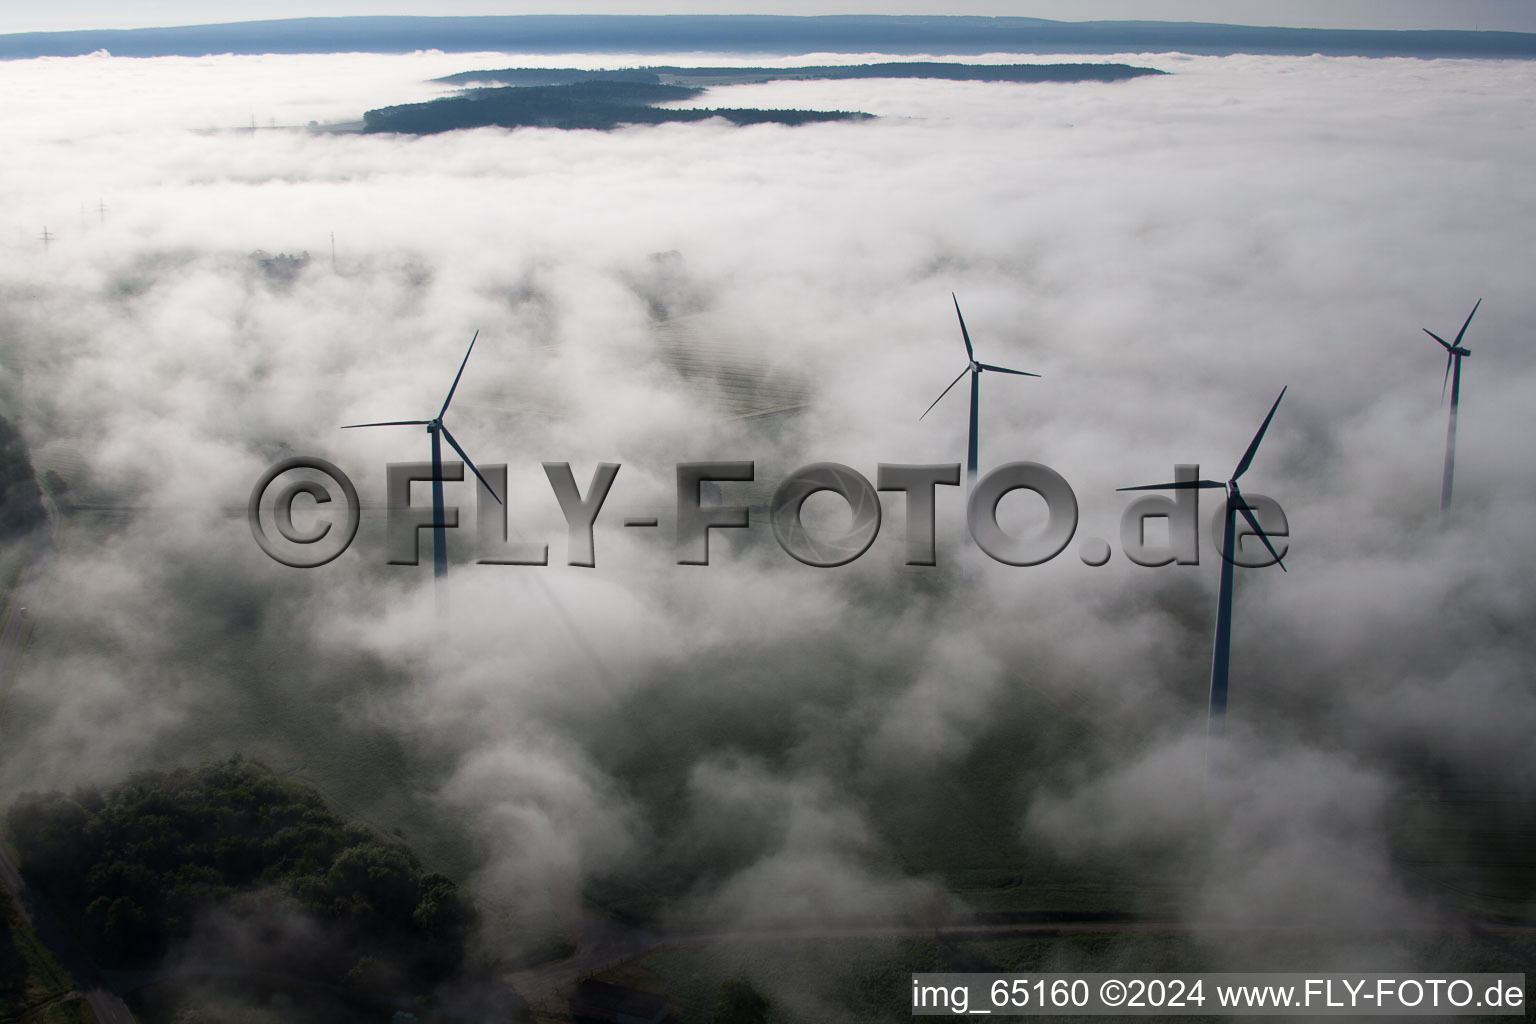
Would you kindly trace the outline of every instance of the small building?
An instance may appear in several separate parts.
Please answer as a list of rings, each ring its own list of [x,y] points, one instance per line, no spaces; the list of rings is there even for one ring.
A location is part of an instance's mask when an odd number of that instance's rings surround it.
[[[665,996],[592,980],[582,980],[570,1000],[570,1010],[577,1024],[656,1024],[668,1018],[668,1004]]]

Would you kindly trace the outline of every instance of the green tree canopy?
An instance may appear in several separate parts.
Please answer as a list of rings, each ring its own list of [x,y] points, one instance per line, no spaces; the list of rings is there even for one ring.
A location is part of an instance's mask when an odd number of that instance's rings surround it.
[[[253,934],[258,957],[268,950],[283,961],[266,967],[339,979],[391,977],[415,987],[434,984],[458,968],[476,915],[451,878],[425,872],[411,851],[332,814],[315,791],[260,764],[235,758],[201,766],[138,774],[112,789],[26,795],[7,814],[7,828],[18,849],[22,873],[75,928],[88,948],[108,966],[150,966],[196,934],[199,948],[185,953],[201,959],[250,959]]]

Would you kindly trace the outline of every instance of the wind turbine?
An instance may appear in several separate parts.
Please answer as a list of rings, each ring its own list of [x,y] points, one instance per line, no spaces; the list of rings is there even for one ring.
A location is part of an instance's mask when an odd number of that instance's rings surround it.
[[[1236,529],[1234,514],[1239,512],[1285,572],[1283,561],[1241,495],[1237,481],[1248,469],[1287,388],[1283,388],[1229,479],[1225,483],[1209,480],[1183,481],[1118,489],[1122,491],[1175,489],[1224,489],[1226,493],[1226,512],[1223,521],[1222,560],[1210,681],[1208,737],[1213,740],[1221,735],[1227,704],[1230,658],[1230,639]]]
[[[1426,333],[1447,350],[1446,372],[1442,388],[1442,401],[1444,397],[1446,379],[1451,381],[1451,402],[1442,487],[1441,510],[1443,519],[1448,512],[1451,504],[1456,431],[1457,426],[1461,369],[1461,358],[1470,355],[1470,351],[1462,346],[1461,342],[1467,328],[1480,305],[1479,299],[1458,333],[1454,343],[1448,343],[1433,332],[1424,329]],[[1454,375],[1452,380],[1453,363]]]
[[[478,335],[476,331],[448,394],[437,416],[430,420],[392,421],[346,425],[341,429],[403,425],[425,425],[431,438],[433,476],[432,481],[434,548],[434,578],[446,576],[447,561],[441,450],[441,439],[445,439],[497,501],[501,502],[494,489],[475,466],[443,422]]]
[[[975,358],[973,347],[956,297],[952,292],[952,297],[959,320],[969,364],[950,384],[919,418],[921,420],[968,372],[971,376],[969,436],[968,444],[967,485],[968,490],[974,486],[977,473],[978,450],[979,394],[979,377],[982,372],[989,371],[1025,376],[1038,377],[1042,375],[980,362]]]

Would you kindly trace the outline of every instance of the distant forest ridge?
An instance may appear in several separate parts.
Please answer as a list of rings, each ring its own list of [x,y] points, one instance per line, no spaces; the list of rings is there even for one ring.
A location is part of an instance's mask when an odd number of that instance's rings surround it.
[[[854,15],[810,17],[749,15],[523,15],[519,16],[439,17],[373,16],[295,19],[144,29],[22,33],[0,35],[0,59],[85,55],[102,49],[119,56],[357,52],[390,53],[435,49],[451,52],[627,52],[656,53],[690,51],[779,54],[824,52],[949,53],[1109,53],[1178,52],[1213,55],[1240,53],[1306,55],[1507,58],[1536,58],[1536,34],[1511,32],[1354,30],[1262,27],[1184,22],[1064,22],[1012,17]]]
[[[483,127],[532,127],[609,130],[624,124],[654,124],[723,118],[737,125],[775,123],[791,125],[834,120],[865,119],[873,116],[862,112],[723,108],[664,108],[652,104],[692,98],[704,92],[702,88],[628,80],[598,80],[547,86],[512,86],[472,90],[464,95],[369,110],[364,115],[364,131],[420,135]]]
[[[513,86],[558,86],[594,81],[699,86],[738,84],[783,80],[911,78],[988,82],[1051,82],[1112,81],[1167,73],[1156,69],[1106,63],[980,65],[939,62],[888,62],[862,65],[791,67],[787,68],[650,66],[624,69],[520,68],[464,72],[435,79],[450,84],[486,83]]]
[[[873,115],[851,111],[675,108],[655,105],[694,98],[711,86],[793,79],[919,78],[993,82],[1109,82],[1166,72],[1117,64],[981,65],[933,62],[909,62],[840,66],[814,66],[787,68],[661,66],[619,69],[521,68],[465,72],[437,79],[454,84],[487,83],[492,87],[470,88],[455,96],[369,110],[364,115],[365,132],[425,134],[487,126],[609,130],[623,124],[652,124],[722,118],[738,125],[772,123],[795,125],[820,121],[866,119]]]

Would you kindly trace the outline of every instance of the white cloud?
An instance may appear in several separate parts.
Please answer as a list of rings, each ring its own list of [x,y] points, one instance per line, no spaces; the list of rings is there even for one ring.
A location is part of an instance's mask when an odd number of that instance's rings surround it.
[[[1533,356],[1518,340],[1533,311],[1525,258],[1536,210],[1529,174],[1532,66],[1522,63],[1301,58],[1126,58],[1177,72],[1113,85],[809,81],[717,90],[706,103],[871,110],[878,121],[788,128],[673,125],[602,133],[486,130],[416,139],[203,130],[356,118],[364,108],[434,95],[428,77],[517,58],[420,55],[129,60],[91,58],[0,63],[8,153],[0,176],[0,351],[5,411],[84,502],[135,506],[120,522],[68,526],[27,667],[8,696],[6,790],[103,778],[146,763],[239,747],[320,780],[339,803],[405,826],[432,856],[509,900],[530,886],[566,907],[590,884],[651,870],[701,912],[762,921],[783,889],[787,907],[887,907],[931,898],[930,868],[901,869],[929,810],[954,827],[979,759],[1010,766],[987,780],[1007,842],[1091,845],[1107,857],[1185,828],[1199,759],[1215,557],[1198,568],[1083,567],[1073,546],[1048,567],[902,571],[899,504],[872,552],[844,571],[797,565],[757,526],[751,538],[716,535],[710,569],[677,566],[669,543],[674,461],[755,458],[765,480],[805,462],[960,462],[966,434],[962,394],[916,420],[963,360],[948,293],[957,292],[983,358],[1044,373],[1042,380],[984,378],[982,463],[1030,458],[1058,469],[1077,489],[1084,535],[1119,540],[1120,486],[1162,479],[1178,461],[1227,474],[1282,384],[1291,386],[1245,485],[1281,500],[1292,522],[1291,570],[1239,576],[1232,717],[1266,742],[1245,784],[1274,797],[1243,804],[1239,843],[1262,845],[1297,808],[1317,829],[1190,904],[1194,921],[1358,894],[1364,912],[1405,905],[1379,830],[1327,831],[1329,815],[1374,815],[1406,785],[1410,757],[1468,779],[1512,761],[1536,719],[1528,678],[1529,585]],[[548,569],[455,566],[439,631],[427,571],[385,567],[380,516],[369,513],[354,549],[323,571],[284,570],[257,553],[240,510],[260,471],[286,451],[325,454],[381,503],[384,462],[426,459],[426,439],[405,429],[340,433],[341,422],[431,413],[474,329],[481,336],[449,423],[478,461],[510,463],[514,531],[551,543]],[[680,251],[685,292],[808,382],[809,408],[780,426],[732,420],[655,343],[647,317],[653,252]],[[661,530],[599,529],[596,570],[563,567],[565,533],[538,462],[624,463],[602,519],[661,509]],[[1443,426],[1438,350],[1418,329],[1452,330],[1481,295],[1464,385],[1456,520],[1435,530]],[[708,805],[728,823],[741,807],[748,846],[722,878],[691,856],[680,824]],[[272,281],[247,256],[255,249],[312,255],[293,282]],[[944,559],[978,560],[958,545],[959,495],[940,493]],[[1087,827],[1108,805],[1132,809],[1111,830]]]

